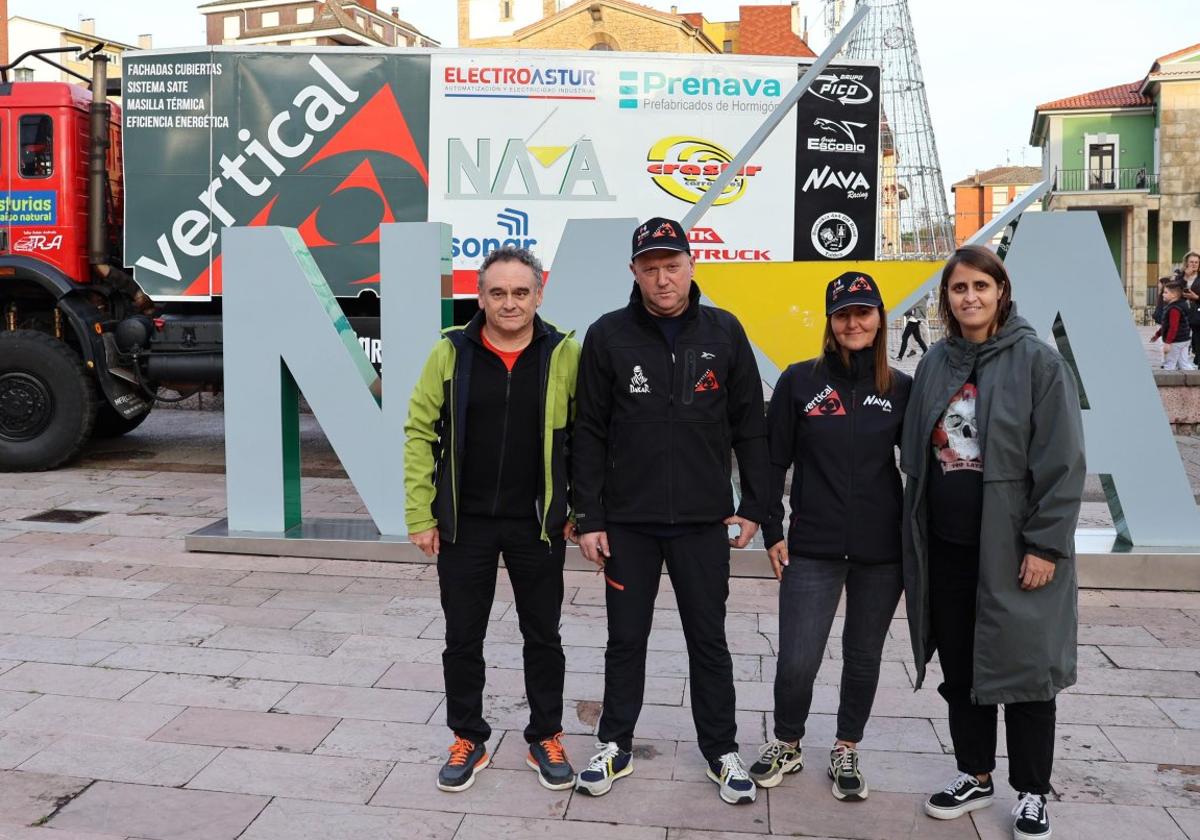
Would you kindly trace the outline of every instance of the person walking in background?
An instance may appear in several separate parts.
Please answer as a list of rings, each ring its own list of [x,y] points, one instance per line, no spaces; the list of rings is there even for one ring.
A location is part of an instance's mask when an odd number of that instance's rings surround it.
[[[768,410],[768,437],[771,465],[767,519],[762,531],[779,587],[779,654],[774,685],[774,739],[764,745],[749,772],[759,786],[770,789],[803,767],[802,745],[817,672],[822,662],[835,613],[844,590],[847,604],[842,640],[842,672],[836,736],[827,769],[834,797],[845,802],[866,800],[870,789],[859,767],[858,743],[862,740],[878,684],[883,646],[901,594],[901,528],[902,490],[895,454],[912,379],[887,365],[886,315],[878,286],[870,276],[851,271],[836,278],[827,287],[823,356],[788,366],[779,379]],[[785,542],[782,497],[787,469],[795,468],[791,488],[791,521]]]
[[[913,305],[905,314],[905,327],[902,334],[900,348],[896,360],[904,359],[909,339],[912,337],[920,347],[923,355],[929,350],[921,334],[921,325],[924,319],[921,305]],[[916,351],[914,348],[908,355],[915,355]]]
[[[411,541],[429,557],[435,556],[446,630],[443,658],[447,724],[455,735],[448,759],[437,776],[437,788],[450,792],[466,791],[490,761],[486,745],[492,731],[483,716],[484,642],[495,593],[499,556],[503,554],[522,633],[525,685],[531,717],[523,735],[529,746],[526,764],[537,773],[541,785],[554,791],[572,787],[575,776],[561,742],[565,659],[559,632],[568,513],[568,461],[571,415],[580,348],[574,339],[535,314],[542,301],[543,269],[536,257],[523,248],[503,247],[487,255],[478,273],[478,312],[465,327],[446,330],[429,357],[411,399],[405,430],[406,517]]]
[[[1010,783],[1019,795],[1012,815],[1014,840],[1044,840],[1052,835],[1045,798],[1051,791],[1057,693],[1076,682],[1078,603],[1074,540],[1086,472],[1081,411],[1075,376],[1066,362],[1016,311],[1006,267],[990,249],[970,245],[955,252],[942,273],[940,307],[948,337],[935,345],[917,368],[902,434],[901,467],[906,476],[904,527],[904,582],[910,634],[919,688],[935,649],[944,675],[939,691],[948,704],[950,734],[960,775],[926,801],[925,812],[936,819],[952,819],[992,803],[998,704],[1004,704]]]

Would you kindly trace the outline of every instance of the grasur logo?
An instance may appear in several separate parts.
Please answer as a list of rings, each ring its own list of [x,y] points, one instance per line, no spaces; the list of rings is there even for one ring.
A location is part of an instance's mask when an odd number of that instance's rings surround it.
[[[450,65],[444,69],[445,96],[449,98],[522,98],[553,99],[595,99],[596,87],[596,70],[580,68],[522,66],[514,67],[459,66]]]
[[[647,153],[647,169],[656,185],[674,198],[694,204],[700,201],[716,178],[729,167],[734,157],[726,149],[708,140],[683,136],[673,136],[659,139]],[[714,203],[714,207],[729,204],[739,199],[745,191],[748,179],[762,171],[762,166],[748,165],[741,169]]]
[[[452,238],[452,257],[462,256],[470,258],[485,257],[492,252],[507,246],[529,249],[536,245],[539,240],[529,237],[530,226],[528,213],[512,208],[505,208],[496,215],[496,223],[504,235],[499,236],[470,237],[461,239],[457,237]]]
[[[692,253],[697,261],[708,262],[736,262],[769,261],[771,257],[769,249],[718,247],[726,244],[714,228],[706,227],[696,227],[688,231],[688,239],[692,246]],[[702,354],[702,358],[709,357]]]
[[[846,190],[846,197],[852,199],[864,199],[869,197],[870,183],[863,174],[855,170],[845,171],[835,170],[827,165],[819,169],[811,169],[805,181],[801,191],[807,192],[811,189],[825,189]]]
[[[819,117],[814,120],[813,126],[834,136],[813,137],[807,138],[807,149],[813,151],[863,154],[866,150],[865,144],[856,141],[855,130],[865,128],[867,124],[858,122],[846,121],[837,121],[830,119]]]
[[[818,76],[816,82],[808,88],[808,92],[820,99],[832,102],[836,101],[843,105],[858,105],[870,103],[873,98],[873,91],[863,82],[864,74],[842,73],[826,73]]]
[[[448,138],[448,183],[445,198],[453,200],[502,199],[587,201],[613,201],[615,197],[608,189],[593,142],[587,139],[580,139],[568,145],[529,145],[518,137],[505,141],[498,162],[495,158],[495,144],[489,138],[477,139],[473,155],[461,138]]]
[[[814,248],[826,258],[839,259],[852,252],[858,241],[858,232],[856,224],[848,215],[836,211],[824,214],[815,221],[811,230],[811,240]]]
[[[780,80],[725,76],[671,76],[661,71],[619,71],[619,109],[651,108],[673,110],[669,107],[664,107],[663,98],[675,97],[696,100],[701,98],[755,100],[778,98],[783,94]],[[687,110],[714,110],[713,102],[698,102]]]

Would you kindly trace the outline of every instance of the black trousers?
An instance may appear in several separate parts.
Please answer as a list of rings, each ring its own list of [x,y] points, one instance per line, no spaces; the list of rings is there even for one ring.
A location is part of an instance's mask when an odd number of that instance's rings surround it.
[[[932,631],[944,678],[938,690],[948,703],[950,730],[959,772],[974,774],[990,773],[995,767],[997,735],[997,705],[978,705],[972,701],[974,636],[979,566],[979,547],[947,543],[930,534],[930,600]],[[1054,699],[1043,701],[1005,704],[1005,718],[1009,763],[1009,782],[1017,792],[1049,794],[1054,750],[1056,705]]]
[[[687,535],[663,538],[611,523],[607,530],[611,555],[605,567],[608,642],[605,655],[605,685],[602,715],[598,727],[598,739],[603,742],[615,741],[623,751],[631,749],[635,726],[643,703],[648,638],[664,559],[676,597],[688,654],[692,710],[701,752],[710,761],[737,750],[732,662],[725,635],[730,550],[726,525],[717,522]]]
[[[483,691],[485,683],[484,641],[495,592],[499,556],[503,554],[514,597],[523,641],[524,678],[531,719],[523,734],[528,743],[551,737],[561,731],[565,666],[559,628],[564,591],[563,574],[565,545],[560,533],[548,543],[540,539],[540,525],[534,517],[516,519],[460,516],[457,543],[442,542],[437,562],[441,599],[446,624],[443,666],[447,700],[447,725],[458,735],[479,744],[487,741],[492,731],[483,716]]]
[[[914,338],[917,344],[921,347],[922,353],[927,352],[928,348],[922,336],[919,322],[906,322],[902,335],[900,348],[897,358],[903,358],[905,354],[910,337]]]

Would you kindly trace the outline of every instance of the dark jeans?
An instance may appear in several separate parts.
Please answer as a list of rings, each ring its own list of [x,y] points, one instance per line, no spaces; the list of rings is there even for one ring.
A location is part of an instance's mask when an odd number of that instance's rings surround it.
[[[914,338],[917,344],[921,347],[922,353],[927,352],[928,348],[922,336],[919,322],[906,322],[902,335],[900,348],[897,358],[903,359],[910,337]]]
[[[514,597],[523,640],[524,674],[531,719],[523,734],[528,743],[550,737],[561,731],[565,666],[559,628],[564,591],[563,574],[565,546],[560,533],[548,543],[540,539],[540,524],[532,517],[518,519],[459,516],[457,543],[442,542],[437,564],[442,606],[446,623],[443,665],[447,699],[447,725],[458,735],[480,744],[488,740],[492,730],[483,717],[483,690],[485,683],[484,641],[495,592],[499,554],[503,554]]]
[[[737,750],[734,688],[731,657],[724,637],[730,551],[726,526],[719,522],[678,537],[658,537],[610,522],[607,531],[611,555],[605,567],[608,642],[605,655],[605,684],[603,709],[597,736],[601,742],[615,741],[621,749],[630,751],[635,727],[643,702],[648,637],[664,559],[672,582],[687,647],[693,717],[702,754],[710,761]]]
[[[997,705],[978,705],[972,701],[975,617],[979,569],[979,547],[948,543],[930,534],[930,605],[933,638],[945,679],[938,690],[948,703],[950,729],[959,771],[972,774],[991,773],[995,766],[997,735]],[[1009,781],[1014,790],[1045,795],[1049,793],[1054,747],[1056,704],[1051,700],[1004,704],[1009,764]]]
[[[779,654],[774,688],[775,706],[775,738],[792,742],[803,738],[815,682],[843,588],[848,598],[842,641],[842,670],[836,739],[856,743],[862,740],[878,684],[883,645],[902,590],[902,572],[900,563],[869,565],[830,560],[809,559],[793,555],[784,571],[779,593]]]
[[[1194,357],[1198,365],[1200,365],[1200,326],[1192,326],[1191,349]]]

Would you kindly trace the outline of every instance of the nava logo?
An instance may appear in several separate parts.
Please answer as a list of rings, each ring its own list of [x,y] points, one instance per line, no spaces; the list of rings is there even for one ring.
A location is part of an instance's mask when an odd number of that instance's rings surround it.
[[[530,226],[528,213],[512,208],[504,208],[496,217],[496,223],[503,235],[461,238],[456,237],[452,238],[452,256],[472,258],[485,257],[494,251],[509,246],[519,248],[530,249],[537,244],[538,239],[529,237]]]
[[[532,145],[518,138],[506,140],[497,162],[493,140],[485,138],[476,140],[473,154],[461,138],[449,138],[447,154],[448,172],[446,200],[481,200],[485,199],[522,200],[613,201],[616,197],[609,192],[593,141],[583,138],[566,145]]]
[[[683,136],[672,136],[660,139],[649,150],[647,156],[648,163],[647,170],[656,186],[678,200],[693,204],[701,200],[717,177],[728,168],[734,157],[728,150],[708,140]],[[726,205],[738,200],[746,190],[748,180],[762,171],[763,166],[747,165],[741,169],[713,204],[714,207]]]

